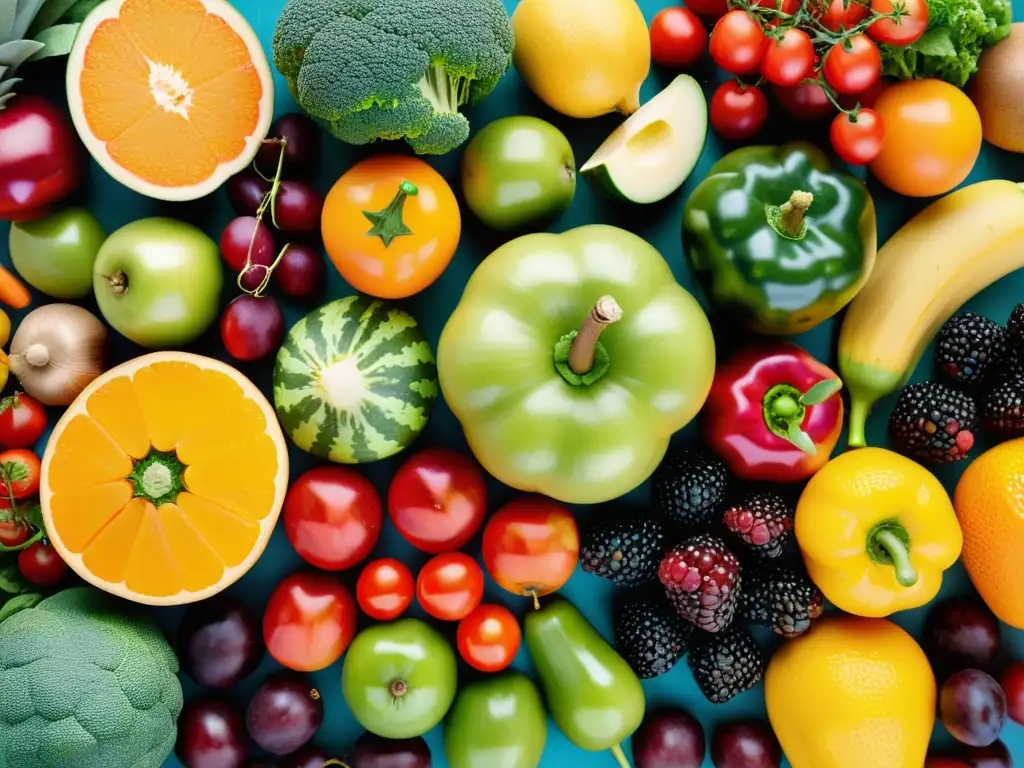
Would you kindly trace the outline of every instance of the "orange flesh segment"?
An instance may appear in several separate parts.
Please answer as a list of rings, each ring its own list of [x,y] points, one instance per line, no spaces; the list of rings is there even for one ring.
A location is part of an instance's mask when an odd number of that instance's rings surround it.
[[[54,524],[59,531],[64,545],[72,552],[81,553],[101,530],[122,511],[132,498],[134,491],[131,483],[123,480],[83,488],[75,492],[55,494],[52,498],[50,504]]]
[[[237,443],[245,445],[258,435],[264,435],[267,426],[266,417],[256,404],[247,398],[239,385],[228,377],[213,371],[204,371],[196,383],[203,395],[190,405],[195,410],[188,431],[183,434],[177,448],[179,460],[185,465],[192,466],[220,459],[229,444]]]
[[[222,506],[234,514],[257,521],[263,519],[268,512],[274,497],[274,487],[271,479],[265,480],[254,474],[248,465],[239,465],[235,457],[226,457],[218,463],[198,464],[190,466],[185,470],[185,485],[192,494]]]
[[[181,591],[182,587],[180,565],[172,558],[159,513],[150,502],[146,502],[142,521],[128,555],[125,582],[126,587],[133,592],[159,597],[172,595]]]
[[[164,535],[173,560],[178,564],[183,588],[189,591],[197,591],[219,582],[223,577],[225,569],[222,561],[206,541],[187,520],[179,507],[174,504],[163,504],[158,511]]]
[[[136,460],[144,458],[150,450],[150,438],[136,392],[129,377],[125,376],[111,380],[91,395],[86,404],[87,411],[119,446],[121,450]]]
[[[109,435],[99,427],[96,421],[86,414],[78,414],[67,423],[60,437],[59,446],[50,463],[48,480],[51,490],[57,494],[76,491],[89,487],[126,478],[132,471],[132,461],[117,445]]]
[[[215,503],[186,492],[178,496],[177,505],[187,520],[210,545],[220,557],[226,566],[231,567],[237,566],[249,556],[259,537],[260,527],[256,521],[235,514]]]
[[[158,451],[167,452],[175,451],[183,434],[187,434],[193,413],[189,402],[196,398],[200,370],[190,363],[162,362],[141,369],[133,376],[133,382],[153,447]]]
[[[142,498],[133,498],[125,507],[95,538],[83,553],[83,562],[90,572],[100,579],[110,583],[120,583],[124,581],[127,571],[129,554],[132,550],[147,510],[152,508],[152,504]]]
[[[85,113],[90,130],[99,141],[108,142],[120,135],[154,108],[154,101],[148,84],[149,65],[122,25],[115,20],[106,20],[98,26],[86,52],[83,71],[79,83],[83,103],[88,107]],[[118,87],[110,88],[111,80],[118,82]]]

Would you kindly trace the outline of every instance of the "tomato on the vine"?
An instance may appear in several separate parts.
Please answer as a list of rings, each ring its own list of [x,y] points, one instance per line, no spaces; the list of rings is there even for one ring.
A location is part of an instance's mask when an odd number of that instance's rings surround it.
[[[0,520],[0,545],[9,548],[17,547],[25,543],[31,536],[32,531],[29,525],[20,520],[12,519],[7,520]]]
[[[745,85],[732,80],[724,83],[714,92],[710,105],[710,123],[715,132],[727,139],[738,141],[751,138],[763,128],[768,119],[768,102],[760,88],[752,85]]]
[[[900,0],[904,12],[898,23],[891,19],[878,19],[868,27],[867,32],[870,37],[877,42],[898,46],[905,46],[915,42],[922,37],[927,29],[929,18],[929,8],[926,0]],[[893,14],[895,10],[893,0],[872,0],[871,7],[875,13],[883,15]]]
[[[285,578],[272,593],[263,617],[263,632],[266,648],[275,660],[289,669],[310,673],[325,668],[339,659],[354,638],[357,619],[356,605],[348,589],[335,578],[324,574],[296,573]]]
[[[715,25],[710,38],[710,51],[713,59],[721,68],[734,75],[752,74],[758,70],[770,42],[761,28],[757,20],[743,10],[734,9],[725,14]]]
[[[17,448],[30,448],[41,438],[47,427],[47,416],[43,405],[30,396],[23,393],[16,393],[0,400],[0,446],[10,449]]]
[[[461,552],[451,552],[435,556],[424,565],[417,577],[416,586],[417,600],[426,613],[437,619],[448,621],[459,621],[472,612],[479,604],[483,596],[484,580],[481,568],[473,558]]]
[[[47,587],[59,584],[66,576],[69,569],[59,554],[48,542],[36,541],[18,553],[18,567],[23,577],[34,585]]]
[[[705,26],[695,13],[686,8],[674,6],[661,10],[654,18],[650,26],[651,54],[652,60],[659,65],[675,68],[686,68],[696,63],[704,53],[708,42],[708,33]]]
[[[802,83],[791,87],[774,87],[773,91],[778,102],[785,112],[793,119],[804,122],[815,122],[834,115],[836,110],[820,83],[815,81]]]
[[[833,31],[838,31],[842,28],[851,29],[865,19],[869,13],[869,7],[867,3],[859,0],[826,0],[828,6],[818,19],[823,25]]]
[[[781,86],[795,86],[813,73],[815,58],[813,42],[807,33],[794,27],[785,31],[780,39],[770,41],[761,64],[761,73],[767,81]]]
[[[485,604],[479,606],[459,623],[457,631],[457,646],[462,657],[470,666],[479,671],[491,673],[506,669],[513,661],[518,651],[521,641],[521,630],[515,616],[507,609],[502,606],[493,604]]]
[[[876,83],[881,74],[881,56],[878,48],[872,40],[863,34],[857,34],[840,43],[836,43],[827,54],[823,69],[826,81],[839,94],[852,94],[865,91]]]
[[[359,606],[369,617],[382,621],[390,621],[402,615],[412,603],[415,585],[411,572],[404,564],[394,558],[381,558],[366,564],[357,581],[356,595]]]
[[[841,159],[852,165],[866,165],[876,158],[882,150],[884,135],[884,123],[876,111],[865,107],[854,114],[839,113],[833,121],[830,130],[830,139],[834,150]]]
[[[16,499],[26,498],[38,492],[40,483],[40,462],[38,458],[32,451],[25,449],[12,449],[0,453],[0,496],[12,495]],[[10,489],[7,488],[10,481]]]
[[[713,18],[718,18],[725,14],[728,10],[728,0],[686,0],[685,4],[688,9],[701,16]]]

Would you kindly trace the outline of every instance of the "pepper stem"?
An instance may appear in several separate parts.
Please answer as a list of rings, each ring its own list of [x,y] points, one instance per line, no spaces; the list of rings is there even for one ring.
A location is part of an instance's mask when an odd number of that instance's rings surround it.
[[[409,181],[402,181],[394,198],[384,209],[375,212],[363,211],[363,215],[371,222],[372,227],[366,234],[371,237],[380,237],[385,247],[389,247],[395,237],[413,234],[411,230],[406,226],[402,218],[404,206],[407,197],[418,195],[418,188]]]
[[[621,768],[632,768],[620,744],[615,744],[610,750],[613,756]]]
[[[789,200],[778,206],[766,205],[766,213],[769,225],[780,235],[788,239],[799,240],[803,238],[807,230],[806,214],[814,200],[813,193],[797,190],[791,193]]]
[[[571,346],[568,357],[568,366],[573,373],[580,375],[590,372],[594,364],[597,342],[599,337],[607,327],[621,319],[622,311],[615,299],[610,296],[602,296],[597,301],[591,312],[584,321]]]
[[[910,556],[910,537],[905,528],[896,521],[886,521],[875,526],[869,534],[867,552],[875,563],[894,566],[897,583],[904,587],[912,587],[917,583],[918,575]]]

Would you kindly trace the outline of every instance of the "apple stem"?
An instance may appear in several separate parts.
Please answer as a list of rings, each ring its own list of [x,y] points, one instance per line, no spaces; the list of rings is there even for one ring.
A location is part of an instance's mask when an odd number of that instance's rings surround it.
[[[539,597],[536,591],[533,591],[531,595],[533,600],[534,608],[536,610],[540,610],[540,606]]]
[[[126,274],[121,270],[117,270],[108,278],[112,291],[116,297],[120,297],[126,294],[128,290],[128,279]]]
[[[616,744],[610,750],[613,756],[616,760],[620,768],[632,768],[620,744]]]

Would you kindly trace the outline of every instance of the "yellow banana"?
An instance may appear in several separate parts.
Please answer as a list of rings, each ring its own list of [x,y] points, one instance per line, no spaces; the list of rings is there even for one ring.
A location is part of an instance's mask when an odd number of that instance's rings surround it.
[[[849,306],[839,336],[839,366],[844,385],[851,397],[849,445],[857,447],[865,445],[864,429],[868,414],[875,401],[899,389],[909,378],[928,343],[948,317],[980,290],[1024,264],[1024,185],[999,179],[966,186],[936,201],[904,225],[879,251],[876,263],[868,282]]]

